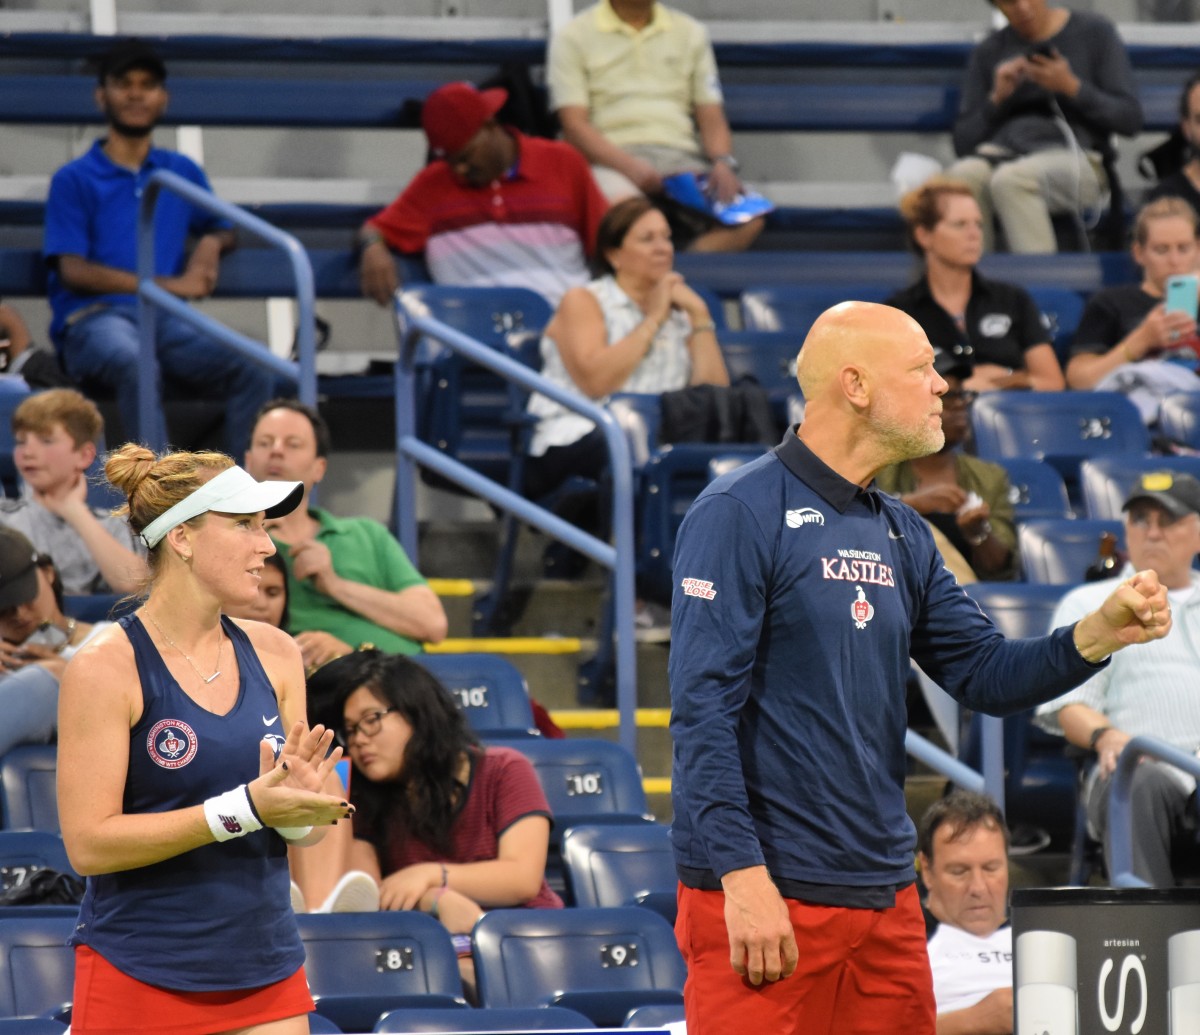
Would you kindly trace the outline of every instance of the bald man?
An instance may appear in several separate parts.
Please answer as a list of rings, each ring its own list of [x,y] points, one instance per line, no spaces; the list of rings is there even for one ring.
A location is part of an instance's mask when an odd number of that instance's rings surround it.
[[[683,521],[677,541],[670,672],[674,745],[672,842],[681,885],[676,933],[688,967],[685,1001],[688,1035],[727,1035],[729,1031],[934,1035],[935,1008],[913,863],[916,834],[905,809],[905,689],[910,656],[965,706],[1000,716],[1030,707],[1088,679],[1120,647],[1163,637],[1172,624],[1166,595],[1152,571],[1137,573],[1117,588],[1098,610],[1042,639],[1006,642],[945,570],[926,523],[910,508],[872,488],[873,477],[885,465],[935,452],[943,443],[940,397],[948,386],[933,368],[934,352],[917,322],[891,307],[848,301],[826,312],[816,321],[799,355],[798,378],[806,400],[805,418],[772,453],[714,482],[698,497]]]

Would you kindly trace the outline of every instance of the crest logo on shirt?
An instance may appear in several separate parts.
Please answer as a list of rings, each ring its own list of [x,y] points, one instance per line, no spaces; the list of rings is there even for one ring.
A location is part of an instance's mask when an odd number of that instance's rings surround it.
[[[155,764],[166,769],[178,769],[188,764],[195,757],[199,742],[193,730],[187,723],[172,719],[164,719],[155,724],[148,734],[146,744],[148,753]]]
[[[861,586],[856,586],[857,599],[851,604],[851,612],[856,629],[865,629],[868,622],[873,618],[875,611],[874,607],[866,598],[864,590]]]
[[[264,734],[262,739],[271,745],[273,755],[277,760],[285,744],[285,738],[277,734]]]
[[[823,526],[825,522],[825,516],[819,511],[810,507],[786,510],[785,521],[788,528],[797,528],[806,524],[815,524]]]
[[[1002,312],[985,315],[980,321],[979,327],[982,335],[989,338],[999,338],[1005,336],[1009,331],[1012,325],[1012,317]]]

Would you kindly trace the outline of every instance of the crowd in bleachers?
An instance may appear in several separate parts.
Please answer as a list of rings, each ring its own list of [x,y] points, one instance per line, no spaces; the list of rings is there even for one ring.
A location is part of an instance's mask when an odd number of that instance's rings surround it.
[[[428,164],[386,208],[352,213],[354,242],[326,251],[317,282],[390,306],[398,291],[469,334],[487,323],[501,348],[526,338],[521,357],[560,386],[621,408],[635,462],[638,593],[645,602],[670,600],[674,539],[687,507],[705,486],[772,445],[803,414],[795,357],[817,315],[847,298],[898,306],[922,326],[946,383],[943,451],[881,472],[878,484],[925,516],[951,569],[985,611],[1029,607],[1044,632],[1048,597],[1123,566],[1134,534],[1170,525],[1131,508],[1130,485],[1186,523],[1200,507],[1172,511],[1172,488],[1200,475],[1198,299],[1200,160],[1184,151],[1140,210],[1117,183],[1111,136],[1141,127],[1136,75],[1112,25],[1039,2],[992,1],[1005,22],[972,55],[955,133],[960,178],[934,177],[896,206],[916,256],[770,257],[771,216],[737,221],[722,214],[748,191],[734,148],[750,90],[725,105],[712,46],[698,21],[645,1],[588,7],[555,36],[548,56],[549,98],[564,140],[546,140],[510,126],[512,92],[464,83],[421,86]],[[450,631],[442,604],[386,527],[309,505],[333,449],[320,410],[272,395],[293,390],[172,314],[158,314],[156,349],[165,389],[218,399],[224,446],[256,479],[302,481],[302,504],[272,527],[282,560],[244,615],[292,633],[311,680],[309,717],[336,730],[355,766],[347,797],[361,812],[318,848],[289,850],[318,1031],[427,1031],[470,1005],[472,1030],[681,1022],[684,969],[674,938],[676,875],[665,826],[652,820],[635,759],[606,741],[547,738],[519,677],[499,662],[420,653]],[[52,350],[12,307],[0,303],[0,480],[0,702],[0,900],[34,865],[71,872],[60,841],[18,836],[20,827],[58,834],[54,708],[66,658],[136,603],[148,575],[146,541],[133,537],[97,478],[97,455],[116,443],[93,398],[126,437],[166,441],[166,423],[139,410],[136,209],[146,175],[165,167],[208,187],[200,165],[150,143],[167,107],[167,63],[138,40],[109,49],[96,68],[106,135],[54,176],[44,210]],[[588,423],[536,395],[527,402],[448,354],[428,354],[417,421],[421,437],[605,537],[607,447]],[[17,906],[0,927],[0,1033],[11,1016],[58,1032],[70,1015],[72,906]],[[234,239],[228,226],[173,198],[159,204],[155,281],[185,303],[220,293]],[[1028,712],[1009,721],[1009,817],[1021,811],[1038,754],[1061,756],[1061,742],[1036,729]],[[1053,253],[1064,236],[1086,252],[1111,197],[1130,233],[1130,256],[1055,254],[1025,265],[996,252]],[[1088,839],[1071,765],[1052,774],[1059,798],[1030,822],[1070,814],[1076,877]],[[382,805],[368,816],[373,783],[394,787],[415,758],[429,780],[408,786],[402,836]],[[664,183],[675,175],[699,177],[708,199],[702,212],[664,196]],[[0,289],[20,295],[45,277],[0,255]],[[1196,82],[1180,80],[1180,134],[1200,140]],[[1067,738],[1086,750],[1113,739],[1102,719]],[[549,550],[547,574],[582,571],[581,558]],[[412,690],[413,669],[387,656],[412,654],[435,676]],[[390,741],[395,758],[355,756],[352,746]],[[425,720],[447,740],[417,751]],[[35,962],[18,975],[6,961],[17,948]],[[681,406],[701,407],[691,431],[680,431]]]

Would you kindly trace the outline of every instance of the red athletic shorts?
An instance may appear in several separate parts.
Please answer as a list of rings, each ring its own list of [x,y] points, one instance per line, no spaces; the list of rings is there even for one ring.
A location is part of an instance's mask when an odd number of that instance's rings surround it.
[[[80,945],[75,949],[75,980],[71,1027],[72,1035],[205,1035],[310,1013],[314,1007],[302,966],[291,976],[273,984],[252,989],[199,992],[175,991],[146,984],[121,972],[91,948]]]
[[[732,1032],[751,1032],[778,1035],[935,1035],[935,1006],[923,919],[915,884],[898,893],[895,907],[876,910],[821,906],[786,898],[799,950],[798,967],[791,977],[754,987],[731,968],[722,892],[691,889],[679,886],[676,936],[688,970],[684,996],[688,1035],[728,1035]]]

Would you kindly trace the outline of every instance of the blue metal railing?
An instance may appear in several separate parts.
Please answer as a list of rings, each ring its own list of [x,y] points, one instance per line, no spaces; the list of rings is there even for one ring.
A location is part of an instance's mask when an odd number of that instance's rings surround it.
[[[994,799],[1000,808],[1004,809],[1004,789],[1002,720],[984,715],[981,735],[982,773],[976,771],[911,729],[906,730],[905,741],[906,752],[946,777],[963,789],[987,794]]]
[[[1200,778],[1200,757],[1148,736],[1137,736],[1130,740],[1120,754],[1111,782],[1108,822],[1112,870],[1111,883],[1113,887],[1145,887],[1150,885],[1133,873],[1132,850],[1132,823],[1130,795],[1133,774],[1143,757],[1150,757],[1177,767],[1195,777]]]
[[[620,744],[636,753],[636,664],[634,630],[634,549],[631,464],[628,440],[610,411],[581,395],[555,385],[530,368],[428,315],[398,292],[395,307],[400,353],[395,369],[397,479],[395,523],[399,540],[410,555],[417,556],[417,527],[415,490],[418,465],[423,466],[562,542],[612,571],[614,618],[616,694],[620,723]],[[415,420],[417,381],[414,369],[416,348],[422,338],[432,340],[525,390],[540,393],[591,420],[604,431],[612,483],[612,545],[580,529],[457,460],[449,457],[416,438]]]
[[[907,753],[945,776],[964,789],[989,795],[1003,812],[1005,808],[1004,728],[1002,719],[980,713],[977,717],[979,732],[979,772],[911,730],[906,731],[905,745]],[[961,706],[914,663],[912,668],[934,719],[949,736],[948,728],[961,729]]]
[[[160,440],[161,389],[156,348],[157,313],[160,308],[193,325],[213,339],[297,386],[300,400],[313,406],[316,402],[316,382],[314,324],[315,299],[314,278],[307,252],[296,238],[170,171],[160,169],[149,178],[142,196],[137,228],[138,300],[141,348],[138,393],[138,412],[143,441],[157,451],[167,444]],[[263,343],[247,337],[198,310],[155,283],[154,236],[154,214],[158,195],[164,189],[252,234],[288,257],[293,275],[298,309],[297,362],[277,357]]]

